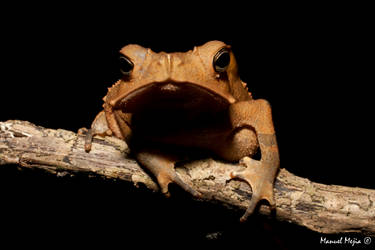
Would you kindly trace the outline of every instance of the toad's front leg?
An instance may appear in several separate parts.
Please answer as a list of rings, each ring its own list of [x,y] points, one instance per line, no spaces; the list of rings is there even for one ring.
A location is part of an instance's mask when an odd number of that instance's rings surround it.
[[[261,157],[260,161],[255,160],[245,157],[242,161],[247,167],[245,170],[232,173],[230,178],[236,178],[244,180],[251,185],[253,192],[251,202],[244,215],[242,216],[241,221],[245,221],[250,214],[252,214],[257,205],[260,200],[267,200],[272,207],[275,208],[275,203],[273,195],[273,185],[276,174],[279,167],[279,155],[273,123],[270,104],[266,101],[262,99],[239,102],[231,105],[229,110],[231,122],[234,129],[234,131],[239,131],[243,128],[250,128],[255,130],[260,148],[261,152]]]

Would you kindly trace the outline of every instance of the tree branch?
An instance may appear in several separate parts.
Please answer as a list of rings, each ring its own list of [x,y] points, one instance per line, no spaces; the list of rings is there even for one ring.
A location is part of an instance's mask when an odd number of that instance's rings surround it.
[[[70,131],[59,129],[55,130],[43,128],[25,121],[12,121],[0,122],[0,165],[15,164],[27,168],[40,168],[59,175],[63,175],[67,173],[86,173],[124,180],[136,184],[142,183],[149,189],[157,191],[159,186],[142,169],[134,160],[128,157],[129,150],[124,142],[115,138],[94,138],[92,150],[89,154],[84,151],[84,138]],[[318,232],[327,233],[338,233],[359,232],[375,236],[375,190],[332,185],[326,185],[312,182],[305,178],[298,177],[290,173],[286,169],[281,169],[275,182],[276,219],[297,224]],[[203,200],[209,202],[218,202],[224,205],[241,209],[246,209],[251,196],[251,190],[246,183],[235,180],[228,181],[230,172],[244,167],[239,164],[230,164],[211,159],[198,160],[176,167],[177,172],[183,180],[192,184],[204,196]],[[260,208],[260,214],[270,214],[270,208],[263,204]]]

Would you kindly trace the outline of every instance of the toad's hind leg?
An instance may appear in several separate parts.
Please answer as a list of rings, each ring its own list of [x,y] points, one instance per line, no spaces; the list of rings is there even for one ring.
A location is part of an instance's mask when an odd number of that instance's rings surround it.
[[[136,158],[141,165],[151,171],[156,178],[161,189],[161,192],[167,196],[169,196],[168,186],[171,182],[175,183],[195,197],[201,197],[201,194],[195,190],[188,184],[181,180],[181,179],[177,174],[174,167],[176,160],[174,157],[158,152],[160,151],[146,150],[141,150],[136,153]]]

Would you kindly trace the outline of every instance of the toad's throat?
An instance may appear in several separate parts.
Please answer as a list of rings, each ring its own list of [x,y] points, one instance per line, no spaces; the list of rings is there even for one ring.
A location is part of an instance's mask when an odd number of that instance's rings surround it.
[[[186,112],[184,111],[207,112],[217,112],[225,109],[230,105],[231,100],[209,89],[193,83],[185,82],[180,83],[170,82],[162,82],[160,83],[150,83],[132,91],[122,98],[118,105],[125,113],[134,113],[166,111],[179,111]]]

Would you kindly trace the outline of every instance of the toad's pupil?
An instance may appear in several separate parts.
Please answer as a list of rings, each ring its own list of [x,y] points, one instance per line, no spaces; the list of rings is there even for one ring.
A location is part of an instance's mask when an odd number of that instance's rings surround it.
[[[127,58],[124,56],[120,56],[119,58],[119,62],[120,70],[123,74],[127,75],[130,74],[130,73],[134,67],[133,63]]]
[[[215,71],[220,72],[221,72],[225,71],[228,66],[230,62],[230,55],[228,51],[224,49],[220,51],[219,51],[215,57],[214,60],[214,65]]]
[[[229,53],[227,52],[223,52],[219,57],[216,62],[216,65],[221,68],[225,68],[229,63],[230,57],[229,58]]]

